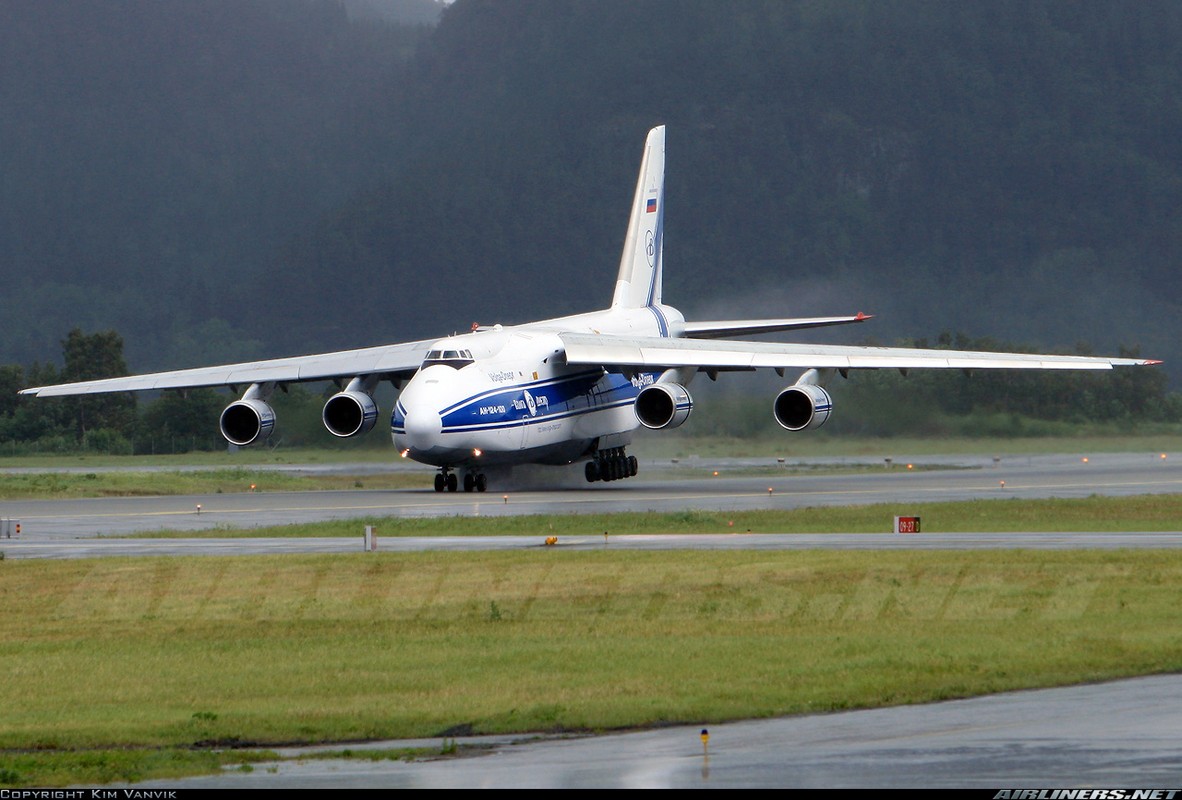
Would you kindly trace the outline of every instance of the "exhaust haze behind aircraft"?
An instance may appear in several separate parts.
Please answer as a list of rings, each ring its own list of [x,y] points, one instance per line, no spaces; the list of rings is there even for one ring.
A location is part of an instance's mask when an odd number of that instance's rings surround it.
[[[624,451],[637,428],[672,429],[686,422],[694,405],[687,387],[699,371],[715,379],[720,372],[764,369],[804,371],[777,395],[772,408],[776,421],[789,432],[820,428],[832,413],[832,400],[822,384],[835,372],[845,376],[852,369],[1108,369],[1161,363],[1143,359],[737,341],[727,337],[863,322],[868,315],[828,317],[687,322],[678,310],[662,302],[665,130],[661,125],[647,135],[611,305],[605,310],[513,326],[477,327],[462,335],[345,351],[32,388],[20,392],[40,397],[217,386],[248,387],[221,415],[220,428],[227,442],[244,447],[267,440],[277,420],[268,400],[276,387],[295,382],[332,380],[341,389],[324,403],[322,423],[336,437],[352,437],[372,430],[380,414],[372,394],[382,380],[401,390],[391,417],[392,441],[403,456],[438,468],[435,491],[486,491],[486,468],[528,464],[565,465],[584,460],[587,481],[611,481],[636,475],[638,461]]]

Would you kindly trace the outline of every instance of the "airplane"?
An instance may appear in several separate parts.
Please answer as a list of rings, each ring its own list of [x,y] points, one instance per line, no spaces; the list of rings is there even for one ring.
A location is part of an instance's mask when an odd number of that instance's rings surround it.
[[[1162,363],[1144,359],[743,341],[728,337],[859,323],[871,318],[866,313],[832,317],[691,321],[662,300],[665,151],[665,126],[657,126],[647,134],[611,304],[603,310],[518,325],[473,326],[470,331],[445,337],[352,350],[22,389],[21,394],[40,397],[222,386],[244,393],[221,413],[220,429],[227,442],[243,447],[267,441],[277,418],[268,400],[275,389],[295,382],[334,381],[339,389],[324,404],[321,421],[332,436],[351,437],[370,432],[380,415],[373,393],[383,380],[400,390],[390,419],[392,442],[403,457],[438,468],[433,487],[438,492],[487,491],[487,470],[522,464],[567,465],[582,461],[587,482],[613,481],[637,475],[638,460],[625,452],[637,429],[672,430],[684,424],[694,408],[688,385],[698,372],[716,380],[720,372],[774,369],[782,378],[788,369],[804,371],[776,395],[771,408],[778,425],[791,432],[819,429],[833,413],[832,398],[823,384],[835,373],[845,377],[854,369],[1046,369],[1100,370]]]

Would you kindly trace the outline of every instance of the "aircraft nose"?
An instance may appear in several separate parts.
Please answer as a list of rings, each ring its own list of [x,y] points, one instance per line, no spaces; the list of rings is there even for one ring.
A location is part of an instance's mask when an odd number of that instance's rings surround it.
[[[418,450],[428,450],[438,444],[440,434],[442,430],[442,423],[440,415],[434,409],[419,406],[407,409],[404,421],[406,435],[409,445]]]

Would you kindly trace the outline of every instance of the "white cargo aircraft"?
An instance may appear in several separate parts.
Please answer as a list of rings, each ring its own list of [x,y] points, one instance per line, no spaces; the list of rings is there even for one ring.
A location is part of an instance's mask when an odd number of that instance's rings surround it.
[[[861,322],[869,316],[688,322],[679,311],[662,303],[665,130],[662,125],[648,132],[613,297],[605,310],[514,326],[473,327],[471,332],[444,338],[329,353],[24,389],[22,393],[40,397],[212,386],[249,387],[220,416],[221,433],[231,443],[242,447],[267,440],[277,420],[268,400],[275,387],[295,382],[333,380],[341,390],[326,401],[322,415],[324,426],[338,438],[364,434],[374,427],[380,414],[372,393],[383,379],[401,390],[391,418],[392,439],[402,456],[439,468],[434,490],[455,492],[461,484],[465,491],[486,491],[486,468],[528,463],[562,465],[584,460],[587,481],[612,481],[637,474],[637,460],[624,452],[636,428],[673,429],[685,422],[694,407],[687,386],[698,371],[714,379],[722,371],[803,369],[799,378],[776,395],[772,410],[777,423],[791,432],[821,427],[831,414],[831,398],[821,382],[835,371],[845,377],[850,369],[1097,369],[1161,363],[1140,359],[735,341],[724,337]]]

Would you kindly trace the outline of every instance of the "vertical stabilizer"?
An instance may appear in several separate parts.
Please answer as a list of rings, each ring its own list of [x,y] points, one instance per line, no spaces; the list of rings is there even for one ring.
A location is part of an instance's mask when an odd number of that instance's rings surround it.
[[[625,240],[611,308],[644,308],[661,302],[662,278],[662,254],[664,199],[665,126],[659,126],[650,131],[647,138]]]

